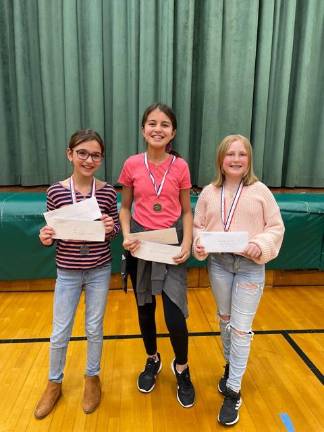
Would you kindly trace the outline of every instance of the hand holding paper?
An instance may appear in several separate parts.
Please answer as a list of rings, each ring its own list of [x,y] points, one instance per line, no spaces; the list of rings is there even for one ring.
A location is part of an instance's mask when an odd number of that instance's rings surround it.
[[[54,229],[55,233],[52,238],[68,240],[91,241],[105,241],[105,227],[103,221],[96,221],[94,220],[102,217],[99,206],[95,197],[93,197],[74,204],[68,205],[52,211],[45,212],[44,215],[47,225]]]

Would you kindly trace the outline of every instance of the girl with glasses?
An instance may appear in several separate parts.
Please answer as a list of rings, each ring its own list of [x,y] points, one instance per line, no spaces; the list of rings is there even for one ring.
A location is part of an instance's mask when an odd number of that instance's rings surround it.
[[[47,191],[47,210],[51,211],[95,196],[102,214],[101,220],[105,228],[105,240],[101,242],[90,242],[63,240],[56,240],[56,254],[57,276],[54,295],[53,320],[53,327],[50,342],[50,355],[49,380],[45,391],[37,405],[34,414],[37,419],[41,419],[45,417],[51,412],[62,393],[62,383],[67,349],[72,330],[75,314],[83,287],[85,294],[85,323],[87,339],[87,361],[85,375],[84,393],[82,406],[85,413],[92,413],[100,403],[101,395],[101,389],[99,376],[103,337],[103,321],[111,273],[111,253],[110,242],[120,230],[117,208],[117,197],[114,188],[105,182],[97,179],[93,176],[100,166],[104,153],[104,144],[99,134],[90,128],[75,132],[71,137],[67,151],[67,157],[74,168],[71,177],[53,184]],[[54,230],[47,225],[40,229],[39,239],[44,246],[50,246],[54,244]]]

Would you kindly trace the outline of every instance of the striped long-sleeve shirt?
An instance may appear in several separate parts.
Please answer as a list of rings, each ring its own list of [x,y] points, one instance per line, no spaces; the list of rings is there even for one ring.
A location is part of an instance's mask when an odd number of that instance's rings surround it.
[[[92,242],[57,240],[56,245],[56,263],[57,267],[74,270],[83,270],[90,269],[101,266],[112,260],[110,244],[110,240],[116,236],[120,229],[117,207],[117,196],[113,187],[106,183],[104,186],[96,190],[95,195],[101,212],[106,214],[112,217],[114,221],[114,228],[112,232],[107,235],[104,242]],[[57,182],[48,188],[47,193],[47,211],[54,210],[73,203],[70,189],[63,187],[61,183]],[[90,251],[86,254],[81,254],[80,249],[85,243]],[[80,193],[76,192],[76,198],[77,202],[85,198]],[[86,198],[92,197],[90,192]]]

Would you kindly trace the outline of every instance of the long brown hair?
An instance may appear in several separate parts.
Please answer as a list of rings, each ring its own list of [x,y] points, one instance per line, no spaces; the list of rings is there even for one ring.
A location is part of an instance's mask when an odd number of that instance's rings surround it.
[[[241,141],[243,144],[248,155],[248,169],[246,173],[243,178],[243,185],[246,186],[255,183],[258,179],[255,174],[253,169],[253,165],[252,146],[248,138],[238,134],[233,134],[225,137],[220,143],[217,150],[216,161],[216,170],[217,172],[216,177],[212,183],[216,186],[220,186],[224,183],[225,177],[223,170],[223,162],[226,154],[231,144],[236,141]]]

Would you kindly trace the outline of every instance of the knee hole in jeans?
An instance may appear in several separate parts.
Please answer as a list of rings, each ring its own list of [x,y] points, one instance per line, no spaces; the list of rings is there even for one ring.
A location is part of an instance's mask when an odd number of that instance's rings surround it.
[[[219,318],[222,322],[226,324],[227,323],[230,321],[230,315],[224,315],[218,314]]]
[[[258,292],[263,290],[264,285],[263,283],[249,282],[238,282],[236,285],[237,290],[238,288],[246,290],[249,294],[253,295],[258,293]]]
[[[251,330],[247,332],[248,331],[242,331],[235,328],[231,326],[230,325],[231,331],[232,332],[239,336],[243,337],[249,335],[251,338],[252,341],[254,335],[254,332]]]

